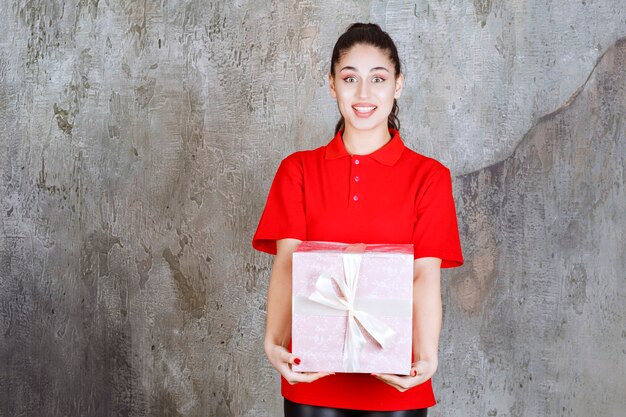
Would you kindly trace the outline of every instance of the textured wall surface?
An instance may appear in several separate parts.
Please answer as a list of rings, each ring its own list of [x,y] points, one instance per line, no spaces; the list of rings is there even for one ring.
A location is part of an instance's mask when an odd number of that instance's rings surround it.
[[[543,118],[527,133],[511,156],[501,162],[457,178],[458,209],[463,220],[462,234],[469,263],[451,273],[446,300],[446,333],[442,354],[444,366],[442,381],[446,415],[456,415],[455,411],[466,407],[469,399],[478,416],[622,416],[626,407],[624,388],[626,379],[626,169],[626,37],[607,51],[582,89],[567,105]],[[459,385],[459,375],[464,375],[465,384]]]
[[[279,160],[292,151],[322,146],[330,140],[337,113],[325,83],[331,49],[338,34],[352,21],[378,21],[396,40],[405,65],[407,85],[400,101],[403,136],[409,146],[448,165],[453,171],[466,266],[444,273],[445,314],[440,369],[434,381],[440,402],[431,415],[506,416],[621,416],[626,405],[622,390],[626,382],[625,166],[626,48],[626,4],[621,0],[563,2],[541,1],[262,1],[0,0],[0,416],[280,416],[278,377],[263,356],[262,344],[266,293],[272,257],[253,251],[249,243]]]

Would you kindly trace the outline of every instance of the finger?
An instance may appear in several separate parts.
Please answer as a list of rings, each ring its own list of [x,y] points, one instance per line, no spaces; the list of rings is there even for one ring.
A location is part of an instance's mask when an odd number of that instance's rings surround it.
[[[312,382],[321,378],[325,377],[329,375],[334,375],[334,373],[326,372],[317,372],[313,373],[301,373],[302,376],[303,374],[304,380],[303,382]]]
[[[301,359],[296,355],[292,353],[291,353],[286,349],[282,348],[279,356],[281,361],[286,363],[299,365],[301,361]]]
[[[430,375],[426,374],[422,374],[420,375],[415,376],[417,377],[412,378],[411,383],[411,387],[419,385],[427,381],[430,377]]]
[[[428,368],[427,364],[423,361],[420,361],[415,364],[414,365],[411,370],[411,376],[416,376],[424,374],[427,370]]]
[[[406,389],[395,383],[384,375],[382,374],[371,374],[373,375],[378,379],[385,383],[402,392]]]
[[[285,377],[290,384],[292,385],[296,383],[309,383],[326,376],[331,375],[331,373],[320,372],[314,373],[307,373],[295,372],[290,370]]]
[[[375,376],[379,379],[399,389],[407,389],[407,383],[406,378],[408,377],[401,377],[396,375],[390,374],[376,374]]]
[[[301,359],[297,356],[293,354],[289,357],[289,363],[292,364],[298,365],[301,363]]]
[[[405,377],[401,377],[397,375],[391,374],[378,374],[378,377],[383,380],[392,383],[396,385],[401,386],[405,385],[405,382],[403,378],[407,378]]]

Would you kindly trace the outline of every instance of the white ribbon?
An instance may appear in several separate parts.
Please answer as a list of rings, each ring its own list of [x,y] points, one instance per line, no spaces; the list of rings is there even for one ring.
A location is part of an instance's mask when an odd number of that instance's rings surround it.
[[[334,309],[347,312],[348,319],[344,345],[343,357],[344,367],[347,372],[357,372],[360,368],[359,355],[366,343],[365,338],[360,328],[359,324],[385,349],[395,336],[396,332],[373,315],[361,309],[355,309],[355,298],[358,282],[362,253],[344,253],[342,255],[344,270],[344,279],[340,279],[334,276],[320,275],[315,284],[316,290],[309,296],[310,300]],[[337,284],[343,296],[339,296],[333,287],[333,281]]]

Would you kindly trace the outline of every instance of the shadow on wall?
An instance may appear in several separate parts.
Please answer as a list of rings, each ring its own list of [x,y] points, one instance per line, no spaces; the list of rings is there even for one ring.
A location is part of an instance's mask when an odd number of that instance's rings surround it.
[[[469,399],[490,415],[621,415],[626,404],[623,394],[624,355],[626,351],[626,281],[625,262],[626,198],[624,189],[626,158],[626,41],[625,37],[605,52],[585,83],[564,106],[544,117],[526,135],[510,157],[496,164],[457,178],[457,201],[466,265],[452,271],[447,316],[446,324],[459,344],[472,340],[472,346],[449,346],[451,352],[468,352],[465,358],[451,356],[446,359],[458,370],[466,369],[467,381],[445,381],[443,385],[455,391],[460,409],[451,403],[443,405],[445,415],[464,408]],[[622,367],[614,366],[616,358],[621,358]],[[465,372],[450,372],[458,377]]]

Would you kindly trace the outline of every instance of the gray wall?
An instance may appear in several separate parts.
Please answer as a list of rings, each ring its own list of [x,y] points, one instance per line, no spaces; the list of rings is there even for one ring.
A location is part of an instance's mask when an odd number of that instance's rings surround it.
[[[0,416],[280,416],[279,378],[262,355],[265,298],[272,257],[252,250],[250,242],[279,160],[293,151],[321,146],[330,140],[337,112],[325,82],[332,42],[351,21],[378,21],[396,40],[405,64],[407,87],[400,101],[403,136],[411,148],[442,161],[452,169],[466,266],[443,273],[445,312],[436,390],[440,404],[431,411],[432,416],[623,416],[626,367],[625,179],[626,41],[626,5],[623,0],[562,2],[540,1],[320,1],[86,1],[0,0]]]

